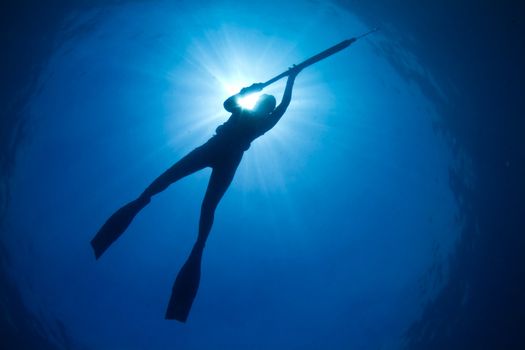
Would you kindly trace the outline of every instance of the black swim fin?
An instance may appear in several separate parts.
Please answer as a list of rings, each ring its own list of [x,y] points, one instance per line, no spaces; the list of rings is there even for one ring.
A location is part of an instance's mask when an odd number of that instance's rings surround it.
[[[138,213],[142,209],[148,204],[150,199],[139,198],[127,204],[114,213],[105,223],[100,229],[91,242],[96,258],[97,259],[106,251],[113,242],[117,240],[130,224],[133,219]]]
[[[177,320],[181,322],[186,322],[198,289],[200,281],[201,265],[203,246],[199,246],[195,245],[190,255],[178,274],[173,287],[171,296],[166,313],[165,319],[170,320]]]

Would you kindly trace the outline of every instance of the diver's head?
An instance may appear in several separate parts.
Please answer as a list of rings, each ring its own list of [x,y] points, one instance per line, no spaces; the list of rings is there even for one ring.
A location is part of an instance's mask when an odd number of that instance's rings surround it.
[[[266,115],[270,113],[275,109],[276,105],[276,100],[274,96],[272,95],[262,94],[259,98],[256,104],[253,109],[253,112],[259,115]]]

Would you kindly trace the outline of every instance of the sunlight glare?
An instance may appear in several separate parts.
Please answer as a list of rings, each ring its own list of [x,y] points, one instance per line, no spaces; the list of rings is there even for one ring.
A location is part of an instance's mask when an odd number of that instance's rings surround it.
[[[223,107],[223,101],[255,83],[260,83],[283,71],[293,62],[297,62],[308,54],[294,54],[294,49],[297,44],[290,38],[280,39],[233,26],[223,26],[218,29],[199,34],[195,33],[187,52],[184,63],[180,65],[169,75],[173,84],[170,96],[169,134],[171,134],[171,147],[177,150],[186,149],[205,141],[214,133],[216,128],[231,117]],[[250,152],[246,155],[237,177],[241,187],[248,192],[253,189],[286,193],[287,181],[283,174],[296,168],[294,157],[302,158],[314,144],[307,141],[323,128],[312,122],[317,114],[326,115],[325,110],[319,107],[318,101],[330,101],[323,84],[313,73],[313,69],[302,74],[294,89],[293,100],[289,108],[277,127],[253,143]],[[252,110],[262,94],[274,95],[279,105],[286,85],[285,78],[259,92],[255,92],[238,99],[238,103],[246,110]],[[314,52],[317,47],[323,47],[322,43],[307,51]],[[247,36],[251,44],[246,46]],[[295,152],[296,149],[301,149],[300,153]]]
[[[239,98],[237,102],[238,102],[240,106],[244,109],[252,110],[254,108],[262,93],[258,92],[256,93],[249,94],[243,97]]]

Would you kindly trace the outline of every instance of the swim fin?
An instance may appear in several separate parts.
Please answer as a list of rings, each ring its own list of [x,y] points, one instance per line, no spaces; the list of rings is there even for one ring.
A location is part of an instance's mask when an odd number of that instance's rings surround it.
[[[165,317],[168,320],[177,320],[181,322],[186,322],[199,286],[200,280],[203,246],[199,245],[195,245],[191,253],[186,262],[181,269],[176,279],[172,290],[172,294],[169,302]]]
[[[96,258],[97,259],[106,251],[113,242],[117,240],[130,224],[133,219],[138,213],[142,209],[150,202],[150,198],[143,198],[139,197],[139,198],[127,204],[114,213],[105,223],[100,229],[91,242]]]

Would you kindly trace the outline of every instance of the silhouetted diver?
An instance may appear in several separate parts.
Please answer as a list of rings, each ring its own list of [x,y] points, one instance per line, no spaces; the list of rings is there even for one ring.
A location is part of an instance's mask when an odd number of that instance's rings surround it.
[[[238,103],[238,98],[250,93],[261,91],[265,84],[261,83],[242,89],[239,93],[228,98],[224,103],[224,108],[232,113],[229,119],[216,129],[216,134],[203,145],[192,151],[157,178],[138,198],[122,207],[109,218],[96,235],[91,242],[97,260],[112,243],[124,232],[138,212],[148,204],[153,196],[165,190],[168,186],[182,178],[206,167],[213,168],[201,209],[198,237],[187,260],[181,269],[175,281],[165,318],[186,321],[199,285],[202,253],[213,223],[215,209],[232,181],[237,168],[245,151],[249,149],[251,142],[273,128],[284,114],[290,103],[295,79],[303,67],[294,66],[287,71],[288,79],[281,103],[276,108],[276,100],[274,96],[265,94],[260,97],[252,111],[243,109]]]

